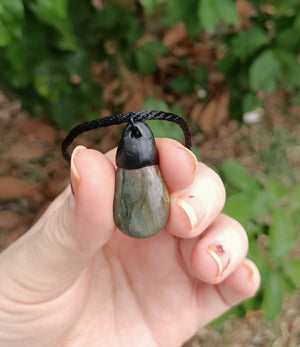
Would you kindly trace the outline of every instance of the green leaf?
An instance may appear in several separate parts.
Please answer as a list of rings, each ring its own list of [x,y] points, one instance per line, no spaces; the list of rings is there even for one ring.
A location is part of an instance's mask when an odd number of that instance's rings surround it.
[[[300,90],[299,90],[292,95],[292,101],[291,99],[292,105],[300,105]]]
[[[61,63],[62,65],[62,69],[64,69],[69,76],[73,75],[77,75],[80,76],[83,81],[87,81],[90,77],[90,69],[88,55],[87,51],[83,49],[79,49],[73,53],[73,52],[66,55],[65,56]]]
[[[165,1],[166,0],[140,0],[141,4],[145,7],[147,13],[148,12],[152,12],[157,6]]]
[[[226,178],[232,185],[241,189],[247,192],[250,191],[254,192],[253,191],[253,190],[258,189],[259,185],[257,181],[253,178],[243,166],[237,162],[233,161],[225,161],[222,165],[221,169]]]
[[[0,15],[0,20],[6,28],[7,31],[12,39],[22,39],[22,30],[23,20],[18,17],[13,13],[9,11],[5,11],[5,16],[2,16],[2,20]]]
[[[296,231],[293,222],[287,216],[285,210],[281,209],[282,210],[274,210],[272,216],[272,224],[269,229],[270,241],[270,252],[274,258],[280,258],[284,257],[291,247],[296,238]]]
[[[162,42],[155,40],[154,40],[146,43],[141,47],[149,52],[149,54],[162,54],[166,53],[166,48]]]
[[[249,206],[250,212],[252,218],[257,219],[261,216],[270,213],[271,207],[270,195],[268,191],[261,189],[263,190],[257,190],[257,194],[255,194],[251,200],[251,205]]]
[[[194,72],[193,70],[193,76],[196,82],[202,86],[206,86],[208,82],[208,69],[204,67],[199,67],[201,68],[197,68]]]
[[[291,198],[291,206],[292,206],[297,209],[299,210],[300,208],[300,185],[295,186],[297,187],[293,187],[293,190]]]
[[[218,71],[222,72],[225,74],[230,76],[231,73],[236,73],[236,71],[240,63],[240,59],[236,56],[232,54],[229,54],[218,63]]]
[[[284,272],[293,284],[295,288],[300,287],[300,261],[297,259],[286,259],[283,264]]]
[[[151,129],[153,133],[155,138],[172,138],[179,141],[183,138],[183,134],[179,126],[173,123],[165,121],[157,120],[152,120],[146,123]],[[144,107],[147,110],[158,110],[167,112],[170,111],[167,104],[163,101],[152,97],[150,97],[145,100]]]
[[[274,91],[276,88],[276,80],[279,76],[281,71],[280,69],[280,65],[277,59],[271,50],[265,50],[255,59],[250,68],[249,74],[250,84],[251,89],[255,91],[262,90],[260,89],[270,92]]]
[[[299,0],[284,0],[286,1],[278,0],[272,0],[272,6],[273,6],[279,11],[287,11],[288,15],[294,14],[297,10],[299,7]]]
[[[0,6],[4,10],[0,11],[0,16],[5,16],[5,10],[6,10],[14,14],[14,16],[18,17],[19,18],[23,18],[24,16],[24,8],[22,0],[1,0],[0,2]]]
[[[242,105],[244,114],[246,112],[252,111],[258,107],[262,106],[262,100],[257,98],[256,93],[248,92],[243,98]]]
[[[186,22],[185,20],[185,26],[189,37],[193,39],[195,39],[199,33],[200,33],[202,28],[199,25],[199,20],[195,13],[192,13],[192,14]]]
[[[269,272],[267,280],[267,284],[264,288],[263,299],[262,304],[262,308],[265,312],[265,318],[268,320],[273,320],[280,312],[282,306],[283,298],[283,294],[281,286],[281,274],[276,272]]]
[[[300,11],[298,11],[298,13],[294,21],[293,25],[293,29],[294,29],[299,32],[300,28]]]
[[[276,201],[277,201],[288,194],[287,188],[273,179],[267,178],[266,183],[267,188],[266,188],[269,192],[270,196],[270,200],[275,202]]]
[[[22,32],[22,27],[24,15],[24,11],[23,4],[22,0],[0,0],[0,46],[6,46],[14,39],[20,39]]]
[[[290,86],[288,85],[300,86],[300,65],[298,60],[296,54],[292,54],[288,51],[280,50],[276,50],[275,53],[277,58],[280,63],[283,76],[286,81],[287,85]]]
[[[10,43],[11,39],[11,38],[8,31],[6,27],[0,17],[0,47],[6,46]]]
[[[238,12],[235,3],[235,1],[231,0],[221,0],[223,1],[215,0],[200,0],[198,7],[198,17],[203,28],[207,33],[213,33],[214,30],[219,20],[223,20],[226,24],[233,24],[237,23],[238,19]]]
[[[39,94],[53,102],[57,102],[62,94],[68,93],[71,87],[68,76],[64,72],[59,70],[57,65],[53,62],[49,60],[37,66],[35,70],[34,83],[36,89]]]
[[[179,75],[173,77],[170,82],[170,87],[174,90],[182,93],[186,95],[191,94],[193,90],[193,81],[187,76]]]
[[[77,46],[75,37],[72,28],[71,23],[68,17],[66,17],[67,5],[68,0],[63,0],[61,4],[59,4],[59,0],[38,0],[35,2],[30,2],[29,5],[31,9],[41,21],[53,27],[60,35],[57,40],[57,44],[58,48],[65,50],[75,50]]]
[[[156,65],[155,59],[153,57],[149,52],[142,47],[141,47],[137,50],[136,55],[137,64],[139,69],[139,70],[147,74],[151,74],[155,71]]]
[[[153,120],[146,123],[148,124],[148,125],[151,129],[154,135],[154,137],[159,138],[171,138],[175,140],[180,141],[183,137],[184,136],[179,126],[173,123],[172,123],[165,121],[157,120]]]
[[[62,17],[66,17],[67,15],[67,7],[69,0],[47,0],[50,1],[52,4],[53,2],[53,7],[58,16]],[[45,2],[45,0],[42,1]]]
[[[166,112],[168,112],[170,111],[168,106],[165,101],[157,99],[153,97],[149,97],[145,100],[144,105],[145,110],[158,110]]]
[[[216,11],[217,14],[219,18],[220,19],[224,20],[225,23],[230,24],[236,24],[239,18],[238,11],[237,12],[236,2],[232,0],[211,0],[214,4]]]
[[[245,228],[247,228],[247,226],[250,220],[249,205],[249,197],[243,192],[239,193],[232,194],[227,197],[225,206],[223,210],[223,214],[224,213],[239,221],[243,226]]]
[[[268,36],[260,29],[256,27],[252,29],[244,32],[240,34],[235,35],[230,43],[231,47],[231,52],[237,56],[241,57],[245,57],[253,53],[262,47],[270,43]]]
[[[65,129],[69,129],[74,126],[74,123],[79,120],[85,118],[85,114],[86,114],[88,110],[86,106],[82,101],[78,93],[72,92],[69,94],[67,94],[61,97],[58,102],[54,104],[52,118],[59,126]]]
[[[248,252],[247,257],[248,258],[254,262],[258,268],[261,276],[261,287],[264,289],[268,282],[268,276],[270,272],[270,267],[268,259],[266,257],[264,252],[262,252],[257,244],[257,240],[253,237],[249,237],[249,248]]]
[[[157,41],[150,41],[143,45],[144,46],[139,47],[136,53],[136,57],[138,68],[143,72],[147,74],[152,74],[156,68],[156,63],[154,58],[153,55],[158,54],[164,54],[166,50],[166,48],[161,42]]]
[[[289,53],[296,52],[299,45],[299,42],[300,34],[299,30],[295,30],[294,28],[289,28],[279,32],[276,41],[276,46],[280,49],[284,50]]]
[[[199,2],[198,9],[198,16],[201,24],[203,28],[206,32],[211,34],[214,30],[217,23],[218,23],[219,17],[214,4],[215,0],[202,0]]]

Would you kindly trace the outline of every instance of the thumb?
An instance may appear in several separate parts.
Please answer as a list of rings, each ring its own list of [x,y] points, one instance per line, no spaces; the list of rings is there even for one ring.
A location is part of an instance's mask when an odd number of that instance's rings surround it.
[[[115,169],[109,160],[102,154],[93,150],[87,150],[84,146],[79,146],[72,152],[71,177],[73,195],[69,190],[57,198],[37,223],[22,237],[4,251],[0,256],[1,288],[23,301],[31,300],[31,302],[48,300],[60,294],[73,283],[93,258],[95,254],[110,238],[115,228],[112,211],[113,202]]]

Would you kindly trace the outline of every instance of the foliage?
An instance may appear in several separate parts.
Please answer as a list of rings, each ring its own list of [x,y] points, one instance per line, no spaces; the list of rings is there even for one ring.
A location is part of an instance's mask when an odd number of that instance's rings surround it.
[[[104,40],[113,39],[118,49],[123,52],[126,59],[130,61],[129,46],[140,37],[141,31],[136,17],[132,10],[109,5],[104,11],[98,11],[88,2],[84,0],[73,1],[41,0],[0,0],[0,54],[1,88],[8,88],[19,93],[25,106],[33,113],[41,109],[46,111],[58,125],[66,128],[70,127],[81,118],[88,118],[90,112],[97,109],[101,104],[101,86],[93,82],[91,71],[91,64],[96,58],[109,60],[112,66],[116,64],[112,56],[107,53],[104,46]],[[143,71],[144,66],[139,57],[145,52],[155,48],[162,54],[161,42],[156,45],[150,42],[139,48],[135,65],[139,65]],[[149,73],[154,68],[148,68]],[[150,57],[149,61],[153,64]]]
[[[258,96],[260,91],[268,92],[272,92],[279,88],[284,88],[293,95],[299,94],[300,86],[300,66],[297,57],[299,51],[300,35],[299,27],[300,25],[300,1],[295,1],[292,7],[290,0],[284,8],[281,2],[274,2],[272,9],[265,8],[258,2],[254,2],[255,10],[257,15],[251,19],[251,28],[246,31],[231,33],[225,35],[224,39],[227,45],[228,52],[224,59],[219,63],[219,70],[223,72],[227,76],[234,76],[234,78],[230,78],[231,90],[233,95],[231,113],[233,117],[240,118],[240,113],[249,111],[257,106],[261,103]],[[298,104],[298,99],[293,97],[292,101]]]
[[[197,43],[202,32],[208,34],[214,42],[215,54],[223,56],[218,65],[218,69],[226,75],[231,91],[231,116],[240,119],[243,112],[249,111],[262,103],[260,91],[271,92],[278,88],[284,87],[290,91],[293,103],[300,103],[300,68],[297,57],[300,40],[300,1],[290,0],[285,2],[275,1],[270,4],[264,4],[254,0],[250,1],[254,14],[250,19],[251,24],[245,31],[239,23],[239,13],[234,0],[139,0],[144,10],[142,15],[139,8],[128,1],[128,6],[121,5],[121,1],[117,1],[101,10],[97,10],[92,1],[48,0],[0,0],[0,66],[1,78],[0,87],[13,90],[21,96],[23,103],[32,113],[47,112],[57,124],[66,128],[72,126],[81,118],[90,118],[93,111],[97,111],[101,105],[101,86],[93,81],[91,73],[91,64],[95,61],[108,61],[111,69],[118,70],[120,55],[129,69],[148,74],[154,73],[156,69],[156,56],[170,54],[162,42],[156,39],[140,40],[146,29],[143,23],[150,12],[152,21],[168,26],[184,21],[189,36]],[[186,60],[181,59],[182,73],[170,76],[170,86],[173,91],[188,95],[197,89],[205,92],[200,99],[207,97],[207,72],[204,67],[190,67]],[[109,41],[113,47],[112,53],[104,45]]]
[[[300,36],[300,2],[296,0],[291,0],[284,2],[274,1],[270,4],[263,4],[259,1],[249,0],[253,14],[250,20],[251,25],[245,30],[239,24],[239,17],[235,0],[190,0],[185,2],[178,0],[166,0],[163,22],[168,25],[174,24],[183,21],[190,36],[197,41],[197,35],[202,32],[210,34],[215,43],[222,43],[217,49],[225,57],[219,61],[218,69],[225,74],[230,85],[231,93],[231,117],[241,119],[242,114],[261,105],[262,101],[259,92],[272,92],[279,88],[286,88],[292,95],[292,102],[300,104],[300,67],[298,59]],[[154,3],[161,3],[162,1],[156,2],[143,0],[142,2],[147,9],[152,9]],[[187,80],[182,81],[183,88],[187,85]]]
[[[265,313],[265,319],[272,320],[280,313],[284,293],[299,287],[300,282],[299,278],[300,264],[299,259],[294,259],[292,255],[299,231],[295,227],[300,225],[300,185],[296,186],[293,191],[264,175],[258,179],[251,176],[244,167],[233,161],[224,161],[220,172],[226,184],[228,196],[224,210],[225,213],[237,219],[247,231],[249,239],[249,251],[248,256],[258,265],[262,280],[260,290],[257,296],[230,311],[243,316],[247,310],[263,309]]]

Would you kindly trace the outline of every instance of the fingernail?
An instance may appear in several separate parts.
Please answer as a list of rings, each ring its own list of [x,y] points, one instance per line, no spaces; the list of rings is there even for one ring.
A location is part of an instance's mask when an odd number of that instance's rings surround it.
[[[253,280],[254,272],[254,271],[251,265],[250,266],[250,262],[246,259],[243,261],[243,265],[246,270],[247,270],[248,274],[248,280],[251,281]]]
[[[188,155],[188,157],[189,157],[193,167],[193,172],[197,171],[196,170],[198,161],[196,157],[192,151],[187,148],[183,146],[176,146],[180,149],[184,150]]]
[[[189,200],[195,197],[188,197],[190,198],[184,197],[177,197],[175,202],[184,212],[188,218],[192,230],[198,226],[199,224],[198,218],[196,213],[193,207],[187,200]]]
[[[86,149],[86,147],[79,145],[73,150],[71,158],[71,169],[70,167],[71,174],[70,181],[72,193],[76,196],[79,184],[80,179],[79,174],[77,170],[76,166],[74,162],[75,157],[82,151]]]
[[[228,266],[230,262],[230,252],[222,245],[218,243],[217,243],[210,245],[206,250],[206,252],[212,257],[215,262],[217,266],[217,277],[221,277]]]

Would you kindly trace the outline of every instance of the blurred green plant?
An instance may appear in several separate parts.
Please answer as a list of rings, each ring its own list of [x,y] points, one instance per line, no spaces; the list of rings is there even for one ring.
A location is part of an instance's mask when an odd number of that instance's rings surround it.
[[[58,125],[67,129],[80,119],[92,117],[91,112],[97,110],[101,105],[101,86],[93,81],[91,70],[91,62],[99,60],[108,60],[113,69],[117,66],[115,55],[109,54],[104,46],[106,40],[112,40],[117,50],[121,52],[127,64],[134,68],[138,66],[141,70],[149,73],[155,68],[153,59],[148,50],[154,49],[161,54],[164,48],[160,42],[147,42],[135,52],[131,51],[131,46],[141,36],[142,32],[136,15],[131,9],[110,5],[102,11],[98,11],[89,1],[81,0],[76,1],[62,0],[0,0],[0,69],[1,75],[0,88],[12,90],[20,96],[25,107],[33,114],[46,111]],[[150,58],[145,62],[145,55]]]
[[[231,117],[241,120],[243,113],[254,109],[263,104],[262,92],[268,93],[282,87],[291,94],[291,101],[295,104],[300,104],[300,66],[298,58],[300,39],[300,4],[299,0],[275,1],[266,4],[256,0],[248,0],[254,10],[250,19],[251,26],[247,29],[243,29],[238,25],[239,17],[235,0],[191,0],[187,1],[175,0],[156,1],[152,0],[140,0],[148,12],[153,10],[164,2],[162,22],[166,25],[172,25],[183,21],[188,33],[192,39],[198,40],[198,34],[204,32],[210,35],[214,42],[214,46],[220,45],[216,49],[223,58],[219,61],[218,70],[225,74],[231,90]],[[170,84],[183,93],[191,92],[192,79],[185,76],[175,76]]]
[[[204,33],[213,40],[217,56],[223,56],[217,68],[226,75],[231,91],[231,117],[241,119],[242,114],[253,109],[262,103],[261,92],[271,92],[282,87],[290,92],[292,102],[300,104],[300,67],[297,58],[299,52],[300,34],[300,4],[299,0],[274,1],[269,5],[256,0],[249,0],[253,9],[250,28],[246,30],[241,28],[235,0],[140,0],[140,7],[137,2],[115,1],[98,10],[92,1],[80,0],[0,0],[0,71],[1,75],[0,88],[12,90],[18,93],[22,99],[23,105],[33,113],[48,113],[56,123],[65,128],[71,127],[82,118],[92,118],[91,113],[101,106],[101,86],[93,81],[91,70],[91,63],[97,61],[108,61],[110,68],[117,71],[121,57],[129,69],[151,75],[157,69],[155,56],[168,54],[166,47],[157,39],[138,40],[144,35],[147,27],[144,23],[148,15],[152,15],[151,21],[168,26],[181,22],[185,23],[187,31],[192,39],[198,42],[200,33]],[[201,90],[199,98],[203,100],[210,96],[204,93],[207,88],[207,71],[202,67],[190,67],[186,58],[179,62],[182,69],[181,73],[170,76],[169,86],[174,92],[186,94]],[[113,49],[110,53],[105,45],[109,41]]]
[[[281,311],[284,293],[289,292],[300,286],[300,260],[292,257],[297,245],[300,221],[300,184],[292,190],[265,175],[261,175],[257,178],[251,176],[243,166],[234,161],[225,161],[220,169],[220,173],[225,183],[227,190],[227,198],[224,212],[239,221],[246,230],[249,238],[249,250],[248,257],[256,263],[261,273],[261,286],[257,295],[229,312],[222,319],[233,313],[239,316],[244,316],[247,310],[264,310],[266,320],[273,320]]]
[[[300,67],[298,58],[300,38],[300,2],[291,0],[286,2],[274,1],[269,9],[257,1],[251,1],[257,14],[251,18],[251,28],[245,31],[239,32],[229,33],[224,36],[224,41],[227,46],[227,53],[224,59],[219,62],[219,70],[225,74],[230,82],[231,92],[233,96],[231,100],[231,116],[239,119],[244,112],[250,111],[262,104],[263,98],[259,96],[259,92],[269,93],[281,88],[289,92],[291,96],[291,101],[295,104],[300,104]]]

